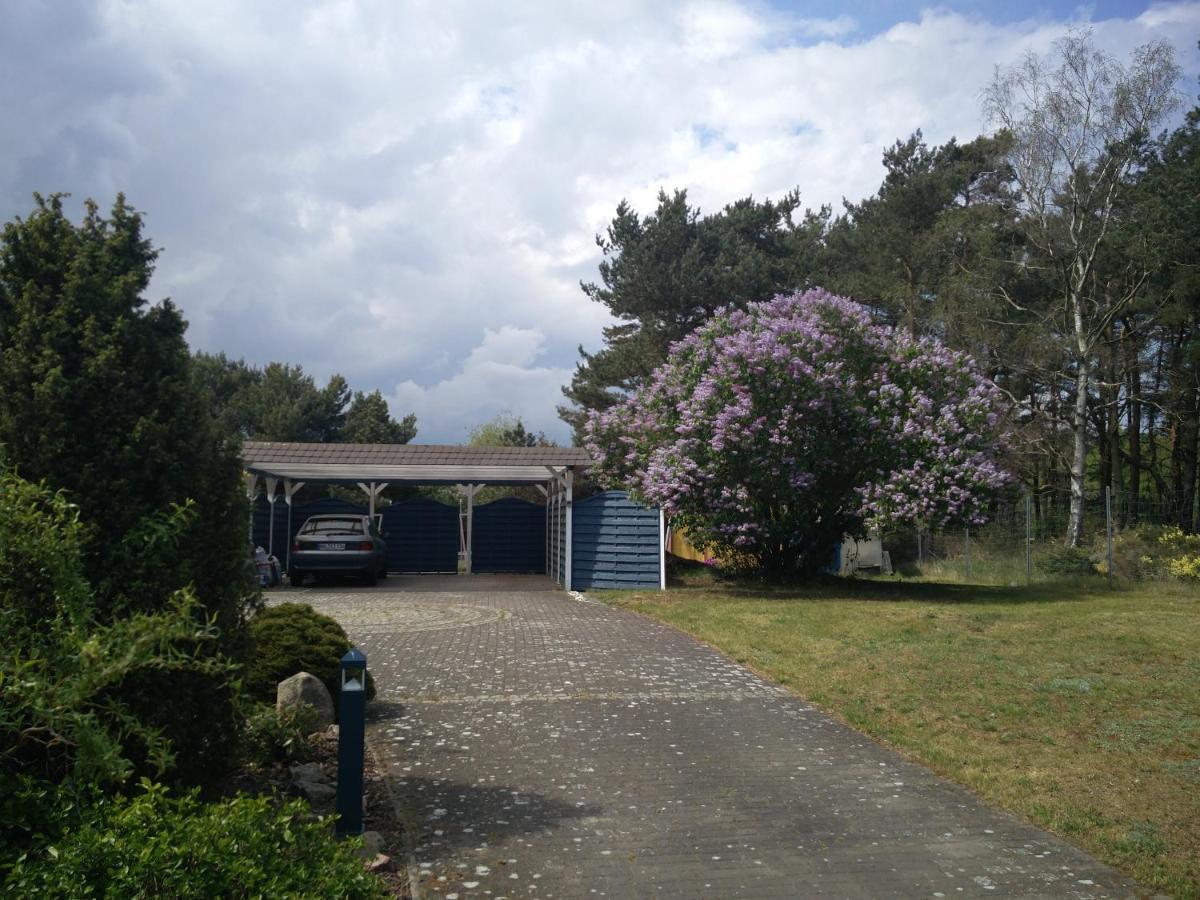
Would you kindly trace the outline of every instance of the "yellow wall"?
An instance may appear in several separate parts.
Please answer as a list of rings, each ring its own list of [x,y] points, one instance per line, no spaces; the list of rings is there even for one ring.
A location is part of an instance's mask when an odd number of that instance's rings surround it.
[[[679,558],[703,562],[711,557],[694,547],[687,539],[686,534],[681,528],[671,528],[667,551],[671,554]]]

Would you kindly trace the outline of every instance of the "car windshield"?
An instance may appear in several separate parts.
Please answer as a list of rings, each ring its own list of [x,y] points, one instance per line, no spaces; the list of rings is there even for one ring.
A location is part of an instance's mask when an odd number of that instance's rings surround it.
[[[330,518],[326,519],[311,519],[304,524],[301,534],[331,535],[338,534],[347,534],[358,535],[363,533],[363,524],[361,519],[345,518]]]

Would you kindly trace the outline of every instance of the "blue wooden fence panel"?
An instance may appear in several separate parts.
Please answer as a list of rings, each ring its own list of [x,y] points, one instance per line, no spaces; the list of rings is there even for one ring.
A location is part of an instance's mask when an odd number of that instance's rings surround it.
[[[573,539],[572,588],[579,590],[594,588],[658,588],[660,584],[660,519],[658,510],[645,508],[633,503],[624,491],[608,491],[573,504]]]
[[[561,502],[557,507],[555,515],[556,519],[555,533],[553,537],[554,543],[555,565],[558,576],[557,580],[561,585],[565,577],[566,559],[566,522],[565,507]]]
[[[382,516],[383,530],[388,548],[389,572],[457,572],[459,547],[459,513],[457,509],[427,497],[420,497],[392,504],[379,510]]]
[[[473,515],[472,554],[472,571],[480,573],[501,573],[505,572],[544,573],[546,564],[546,507],[516,497],[508,497],[475,507]]]

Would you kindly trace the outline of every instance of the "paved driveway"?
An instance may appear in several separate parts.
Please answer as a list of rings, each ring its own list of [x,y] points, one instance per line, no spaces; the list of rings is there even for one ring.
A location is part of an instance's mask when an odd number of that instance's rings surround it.
[[[640,617],[552,590],[397,592],[394,585],[374,589],[291,592],[339,618],[366,653],[380,689],[368,735],[373,751],[392,775],[396,803],[412,826],[418,897],[681,897],[1099,897],[1136,895],[1136,887],[1072,846],[980,803],[970,793],[899,757],[685,635]]]

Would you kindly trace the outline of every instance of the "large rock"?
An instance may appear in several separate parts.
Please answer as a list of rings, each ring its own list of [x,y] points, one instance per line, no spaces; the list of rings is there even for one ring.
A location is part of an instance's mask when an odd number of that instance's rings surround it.
[[[323,683],[315,676],[306,672],[301,672],[279,683],[277,689],[277,709],[292,708],[303,704],[311,707],[316,711],[317,719],[315,727],[321,729],[333,724],[335,718],[334,705],[329,692]]]
[[[324,782],[306,781],[298,781],[296,786],[310,803],[315,806],[325,806],[332,805],[336,798],[336,788],[332,785]]]
[[[309,763],[297,764],[290,767],[290,771],[294,781],[308,781],[313,782],[330,781],[331,779],[326,775],[324,767],[318,762],[311,762]]]
[[[369,830],[362,833],[363,848],[360,855],[367,859],[372,859],[384,852],[384,839],[381,832]]]

